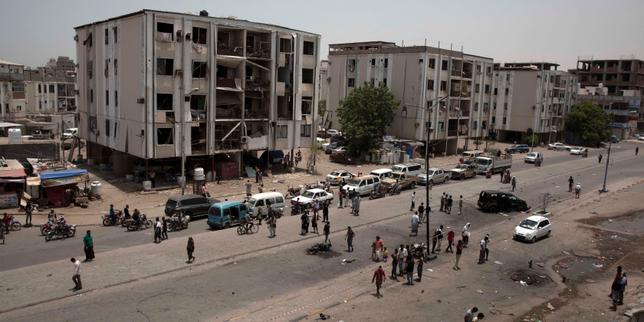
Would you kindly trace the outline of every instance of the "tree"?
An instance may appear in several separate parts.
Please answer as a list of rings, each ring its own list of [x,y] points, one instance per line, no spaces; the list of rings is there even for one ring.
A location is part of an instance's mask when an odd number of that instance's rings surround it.
[[[393,95],[388,88],[382,85],[376,87],[366,83],[355,89],[341,102],[337,112],[342,129],[345,136],[349,153],[356,155],[362,154],[374,148],[378,147],[388,127],[393,121],[395,114],[395,110],[399,104],[394,99]]]
[[[594,146],[598,145],[601,141],[607,139],[610,135],[610,130],[608,126],[610,121],[610,116],[600,107],[590,102],[583,102],[573,106],[571,112],[566,115],[565,122],[565,130],[571,133],[585,144],[587,145]]]

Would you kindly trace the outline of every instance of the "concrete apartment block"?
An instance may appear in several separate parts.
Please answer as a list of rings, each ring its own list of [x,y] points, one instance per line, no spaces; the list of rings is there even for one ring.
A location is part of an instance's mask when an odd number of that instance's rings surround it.
[[[22,118],[26,116],[24,77],[24,65],[13,63],[0,59],[0,120],[5,121],[13,121]]]

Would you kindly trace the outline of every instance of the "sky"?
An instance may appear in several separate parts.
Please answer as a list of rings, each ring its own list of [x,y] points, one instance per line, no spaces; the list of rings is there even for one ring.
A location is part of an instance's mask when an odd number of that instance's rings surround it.
[[[578,57],[611,58],[634,57],[644,59],[644,0],[443,0],[399,0],[395,1],[331,0],[322,1],[300,0],[208,0],[139,0],[0,0],[0,59],[31,66],[43,65],[50,57],[63,56],[75,57],[74,27],[143,9],[152,9],[196,13],[205,8],[211,16],[223,17],[234,16],[240,19],[269,23],[316,33],[322,35],[322,59],[328,55],[328,43],[377,40],[390,41],[406,45],[439,44],[445,48],[462,49],[467,53],[494,58],[495,62],[546,61],[560,63],[563,69],[574,68]]]

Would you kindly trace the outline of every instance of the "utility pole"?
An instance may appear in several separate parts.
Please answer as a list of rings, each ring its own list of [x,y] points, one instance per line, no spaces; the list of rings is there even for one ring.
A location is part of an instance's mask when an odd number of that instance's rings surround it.
[[[603,182],[603,186],[601,190],[599,191],[602,193],[608,192],[608,190],[606,188],[606,184],[607,178],[608,168],[610,161],[610,156],[612,144],[612,139],[609,139],[609,143],[607,157],[606,161],[604,177]]]
[[[430,237],[431,233],[430,228],[430,214],[431,210],[430,201],[430,188],[429,169],[429,154],[431,135],[433,131],[429,126],[430,113],[425,113],[428,115],[427,120],[425,124],[426,130],[425,162],[425,167],[426,183],[425,187],[426,213],[426,235],[427,255],[427,259],[433,259],[431,256],[431,244],[432,242]],[[437,106],[439,106],[442,101],[448,98],[448,96],[446,96],[437,100]]]
[[[181,35],[182,38],[180,43],[182,48],[181,52],[182,74],[180,86],[180,130],[180,135],[181,143],[180,141],[181,157],[181,175],[180,179],[181,189],[181,194],[184,195],[186,187],[185,166],[186,157],[185,152],[185,126],[184,122],[185,116],[185,81],[186,76],[185,63],[186,63],[185,56],[185,37],[183,33]],[[185,27],[185,18],[182,18],[182,30],[186,30]]]

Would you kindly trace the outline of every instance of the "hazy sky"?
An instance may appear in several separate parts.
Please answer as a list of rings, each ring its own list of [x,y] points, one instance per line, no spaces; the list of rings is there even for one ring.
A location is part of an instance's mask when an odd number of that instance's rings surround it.
[[[73,27],[139,10],[143,8],[195,13],[204,8],[212,15],[220,17],[233,16],[243,19],[276,24],[321,34],[323,42],[321,57],[327,57],[329,43],[375,40],[394,41],[399,44],[404,40],[405,44],[423,44],[425,38],[432,46],[441,40],[441,47],[449,47],[452,42],[456,50],[463,46],[465,52],[490,57],[499,62],[541,60],[558,62],[565,68],[575,67],[577,56],[607,58],[635,55],[644,60],[644,0],[638,0],[481,0],[477,1],[457,0],[436,1],[432,0],[364,1],[351,0],[301,1],[285,0],[212,0],[208,1],[188,0],[102,0],[0,0],[0,58],[31,66],[41,65],[51,57],[60,55],[75,56]]]

